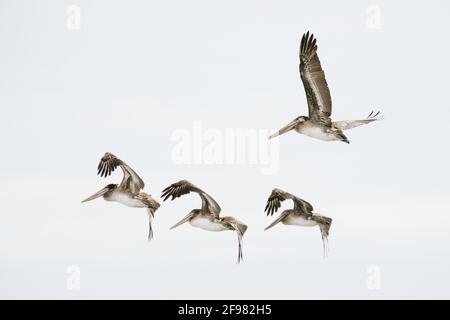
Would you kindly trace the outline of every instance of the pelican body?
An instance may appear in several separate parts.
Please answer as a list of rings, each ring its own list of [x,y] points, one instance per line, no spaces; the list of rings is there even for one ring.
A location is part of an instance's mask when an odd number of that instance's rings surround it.
[[[228,230],[234,230],[227,226],[218,219],[216,219],[212,216],[210,214],[206,214],[201,211],[202,210],[197,209],[193,210],[191,219],[189,221],[190,225],[197,228],[203,229],[203,230],[216,232]]]
[[[238,257],[237,261],[239,264],[243,257],[242,250],[242,242],[243,236],[247,229],[247,226],[243,223],[232,216],[220,217],[221,208],[213,198],[208,194],[185,179],[178,182],[171,185],[162,191],[162,196],[164,202],[171,196],[171,200],[191,192],[197,193],[200,197],[202,201],[202,208],[193,210],[181,220],[169,229],[173,229],[187,222],[194,227],[209,231],[217,232],[230,230],[236,232],[238,240]]]
[[[268,199],[265,209],[268,216],[274,214],[281,206],[281,202],[287,199],[293,200],[294,204],[294,208],[283,211],[278,218],[267,227],[264,230],[268,230],[280,222],[286,225],[291,225],[309,227],[319,226],[321,233],[324,253],[324,257],[326,257],[328,252],[328,242],[329,230],[331,226],[332,219],[313,212],[313,206],[304,200],[297,197],[280,189],[274,189]]]
[[[149,200],[149,202],[154,201],[147,193],[141,192],[137,195],[133,194],[126,190],[121,189],[116,185],[107,185],[112,186],[112,190],[103,195],[103,197],[106,201],[110,201],[117,202],[129,207],[140,208],[145,208],[149,207],[149,203],[145,203],[145,200]]]
[[[161,205],[148,194],[141,191],[145,186],[144,182],[142,180],[131,167],[130,167],[111,153],[106,153],[101,159],[98,168],[98,174],[102,177],[107,177],[120,165],[124,175],[123,179],[120,185],[114,184],[110,184],[86,199],[82,201],[82,203],[93,200],[100,197],[107,201],[117,202],[129,207],[138,208],[146,208],[149,216],[149,229],[148,238],[150,241],[153,237],[152,219],[155,212],[159,207]]]
[[[318,222],[312,217],[301,215],[296,214],[293,210],[285,210],[289,212],[288,213],[284,219],[281,222],[286,225],[293,225],[307,227],[317,226]]]
[[[310,137],[324,141],[341,141],[346,143],[350,143],[343,131],[378,120],[377,116],[380,112],[374,113],[373,110],[366,119],[358,120],[332,121],[330,117],[332,110],[332,103],[330,91],[322,68],[317,53],[317,49],[316,40],[312,34],[310,36],[309,31],[301,38],[300,51],[300,62],[299,69],[306,95],[309,114],[308,116],[299,116],[278,131],[271,135],[269,139],[276,137],[292,130]]]

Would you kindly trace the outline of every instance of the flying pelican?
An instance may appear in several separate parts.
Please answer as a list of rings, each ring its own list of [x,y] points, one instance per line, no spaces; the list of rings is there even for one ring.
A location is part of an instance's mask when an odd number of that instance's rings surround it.
[[[189,222],[193,227],[197,227],[209,231],[222,231],[229,230],[236,231],[238,242],[238,257],[237,264],[243,259],[242,250],[242,242],[243,236],[247,229],[246,225],[233,217],[219,217],[221,208],[213,198],[205,192],[188,181],[186,180],[181,180],[180,182],[174,183],[162,191],[162,199],[163,197],[165,202],[170,196],[172,201],[173,200],[178,197],[193,192],[197,193],[200,197],[202,201],[202,208],[193,210],[181,220],[169,229],[173,229],[187,222]]]
[[[281,206],[281,202],[287,199],[293,200],[294,204],[294,208],[282,212],[279,217],[263,230],[268,230],[280,222],[287,225],[309,226],[319,226],[322,237],[324,257],[326,257],[328,250],[328,240],[329,230],[333,219],[311,212],[314,210],[311,204],[291,194],[279,189],[275,188],[269,197],[264,211],[269,215],[273,215]]]
[[[312,33],[310,36],[309,31],[301,38],[300,51],[300,63],[299,68],[302,81],[305,89],[308,106],[309,116],[299,116],[287,125],[270,136],[269,139],[280,135],[294,129],[299,133],[304,134],[310,137],[326,141],[341,141],[346,143],[350,143],[343,131],[378,120],[377,116],[380,112],[374,113],[373,110],[366,119],[359,120],[335,121],[331,121],[332,104],[330,92],[326,79],[317,54],[317,49],[316,40]]]
[[[110,184],[81,202],[83,203],[95,199],[102,196],[107,201],[113,201],[121,203],[129,207],[142,208],[147,208],[149,219],[149,227],[148,240],[152,240],[153,236],[152,221],[155,211],[159,208],[160,204],[150,196],[150,195],[140,191],[145,185],[142,179],[138,176],[134,170],[111,153],[106,153],[101,159],[97,169],[100,176],[105,177],[109,176],[119,165],[123,172],[123,178],[120,185],[114,184]]]

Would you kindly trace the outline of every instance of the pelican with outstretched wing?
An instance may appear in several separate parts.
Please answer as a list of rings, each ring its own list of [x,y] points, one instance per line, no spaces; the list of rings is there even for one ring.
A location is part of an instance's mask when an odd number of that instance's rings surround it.
[[[273,190],[269,197],[264,211],[269,215],[273,215],[281,206],[281,202],[288,199],[292,200],[294,204],[294,208],[282,212],[278,218],[265,228],[266,231],[280,222],[286,225],[294,225],[311,227],[314,226],[319,226],[321,233],[323,243],[324,257],[326,257],[328,250],[328,240],[329,230],[333,219],[311,212],[314,210],[311,204],[291,194],[279,189],[273,189]]]
[[[313,35],[308,32],[301,38],[300,51],[300,63],[299,68],[301,77],[306,94],[309,116],[299,116],[287,125],[270,136],[269,139],[293,130],[299,133],[304,134],[310,137],[325,141],[341,141],[346,143],[350,143],[343,131],[378,120],[379,112],[375,113],[372,111],[366,119],[343,121],[332,121],[330,117],[332,112],[332,102],[329,88],[317,54],[317,49],[316,40]]]
[[[142,208],[147,208],[149,219],[149,230],[148,239],[151,240],[153,236],[152,221],[155,211],[159,208],[160,204],[149,195],[141,191],[145,186],[143,181],[132,168],[112,154],[107,152],[101,159],[97,169],[98,173],[101,177],[107,177],[119,166],[123,172],[123,178],[120,185],[114,184],[108,184],[107,186],[86,199],[82,201],[82,203],[93,200],[102,196],[107,201],[116,201],[129,207]]]
[[[235,218],[230,216],[226,217],[220,217],[221,208],[213,198],[205,192],[188,181],[186,180],[182,180],[172,184],[162,191],[162,197],[164,202],[171,196],[171,200],[193,192],[198,194],[202,201],[202,205],[201,209],[193,209],[190,213],[169,229],[173,229],[187,222],[188,222],[194,227],[200,228],[204,230],[217,232],[222,231],[231,230],[236,232],[238,240],[238,257],[237,262],[239,263],[243,259],[242,250],[242,242],[244,234],[247,230],[247,226]]]

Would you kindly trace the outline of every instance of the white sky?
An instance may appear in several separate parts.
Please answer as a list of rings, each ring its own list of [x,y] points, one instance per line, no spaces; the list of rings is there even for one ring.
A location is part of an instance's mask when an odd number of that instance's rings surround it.
[[[450,116],[447,94],[450,67],[449,4],[445,1],[345,1],[283,1],[188,1],[0,1],[0,131],[2,151],[0,173],[0,298],[351,298],[450,298],[449,251],[450,232],[448,120]],[[293,133],[279,138],[279,173],[261,176],[259,165],[176,165],[171,158],[173,131],[180,129],[192,130],[195,121],[201,120],[203,127],[223,132],[227,129],[278,129],[300,114],[307,114],[306,100],[298,73],[298,50],[301,34],[310,29],[318,38],[319,54],[333,97],[333,119],[356,119],[367,115],[373,108],[382,110],[386,120],[347,132],[351,144],[319,142]],[[184,178],[207,190],[220,204],[224,215],[234,215],[249,225],[244,244],[244,263],[236,267],[236,236],[230,232],[210,233],[186,225],[170,232],[168,228],[201,202],[193,195],[163,204],[156,214],[154,242],[147,243],[147,216],[145,211],[99,200],[82,206],[79,201],[109,183],[120,182],[120,172],[105,180],[95,176],[98,160],[106,150],[114,153],[133,167],[147,183],[145,190],[157,198],[167,185]],[[310,201],[318,212],[333,218],[329,258],[323,261],[320,235],[317,228],[297,228],[280,225],[265,233],[262,229],[274,219],[266,217],[263,211],[267,197],[276,186]],[[81,30],[66,29],[66,8],[70,3],[81,6]],[[71,265],[80,266],[81,290],[67,290],[67,268]],[[381,30],[367,28],[367,7],[374,4],[380,6]],[[379,266],[381,283],[379,291],[366,288],[368,266]]]

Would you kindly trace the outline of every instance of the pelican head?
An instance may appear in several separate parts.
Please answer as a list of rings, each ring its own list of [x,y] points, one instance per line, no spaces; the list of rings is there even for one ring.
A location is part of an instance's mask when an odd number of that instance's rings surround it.
[[[90,201],[102,196],[104,196],[108,193],[112,191],[117,188],[117,184],[108,184],[108,185],[99,191],[82,201],[82,203]]]
[[[273,138],[292,130],[296,128],[296,126],[308,120],[308,117],[304,116],[299,116],[278,131],[269,136],[269,139]]]

